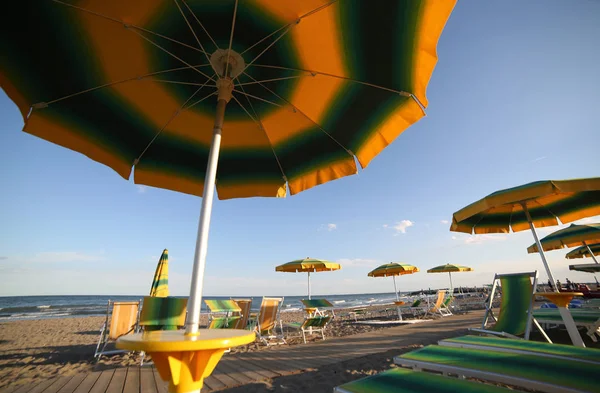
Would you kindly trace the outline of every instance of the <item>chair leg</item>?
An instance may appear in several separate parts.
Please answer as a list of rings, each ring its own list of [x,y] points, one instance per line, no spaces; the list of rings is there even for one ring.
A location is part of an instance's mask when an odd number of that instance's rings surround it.
[[[302,330],[303,340],[306,345],[306,340],[305,331],[304,329],[300,329]]]
[[[548,337],[545,331],[541,326],[536,319],[533,318],[532,321],[543,336],[547,341],[548,343],[552,343],[551,339]]]

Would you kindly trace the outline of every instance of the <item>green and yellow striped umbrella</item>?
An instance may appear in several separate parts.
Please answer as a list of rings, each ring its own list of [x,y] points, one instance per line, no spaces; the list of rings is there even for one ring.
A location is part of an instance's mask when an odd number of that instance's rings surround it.
[[[455,212],[450,229],[452,231],[473,234],[504,233],[521,231],[531,229],[535,242],[539,243],[535,228],[556,225],[560,222],[565,223],[600,214],[600,178],[587,178],[556,181],[541,181],[529,183],[521,186],[498,191]],[[549,278],[554,286],[555,282],[542,250],[540,248],[539,252]]]
[[[368,277],[387,277],[392,276],[394,284],[394,290],[397,302],[399,299],[398,293],[395,279],[396,276],[411,274],[419,272],[419,268],[415,266],[408,264],[392,262],[392,263],[385,264],[378,267],[368,273]]]
[[[582,246],[575,249],[566,254],[565,258],[570,259],[582,258],[587,257],[596,256],[600,255],[600,243],[596,244],[586,244],[586,246]]]
[[[308,299],[311,299],[311,288],[310,273],[314,272],[333,271],[341,269],[341,265],[337,263],[317,259],[309,258],[293,261],[277,266],[275,270],[278,272],[306,272],[308,275]]]
[[[593,224],[578,225],[573,224],[568,227],[549,234],[540,241],[542,249],[548,251],[579,246],[588,247],[588,244],[600,243],[600,223],[595,223]],[[539,248],[537,244],[534,244],[527,248],[528,253],[533,253],[538,252]],[[589,257],[590,255],[596,264],[598,263],[592,251],[588,248]]]
[[[19,108],[25,122],[24,131],[83,154],[113,169],[126,180],[133,176],[136,183],[203,196],[186,332],[195,335],[199,324],[202,288],[214,187],[221,199],[259,196],[274,197],[295,194],[328,181],[357,173],[356,160],[363,168],[408,127],[423,117],[427,104],[426,89],[437,60],[436,45],[456,0],[389,1],[382,5],[360,0],[48,0],[44,1],[16,1],[3,9],[5,18],[0,26],[0,48],[0,85]]]
[[[474,270],[470,267],[446,263],[448,264],[437,266],[433,268],[427,270],[427,273],[448,273],[450,282],[450,295],[454,294],[453,293],[453,287],[451,275],[452,272],[469,272]]]
[[[159,260],[154,276],[150,292],[151,297],[169,297],[168,276],[168,250],[165,248]]]

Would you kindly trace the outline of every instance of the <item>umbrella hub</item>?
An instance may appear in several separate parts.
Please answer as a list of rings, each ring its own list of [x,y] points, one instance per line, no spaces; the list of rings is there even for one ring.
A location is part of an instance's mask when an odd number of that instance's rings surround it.
[[[210,63],[213,69],[220,78],[229,78],[233,79],[239,76],[245,69],[246,65],[241,55],[233,50],[223,49],[218,49],[210,56]]]

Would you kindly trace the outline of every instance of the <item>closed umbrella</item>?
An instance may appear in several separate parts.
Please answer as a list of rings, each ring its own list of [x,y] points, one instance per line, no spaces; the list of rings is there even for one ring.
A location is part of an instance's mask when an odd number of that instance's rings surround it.
[[[474,270],[469,267],[465,266],[450,264],[448,264],[437,266],[428,270],[427,269],[427,273],[448,273],[450,282],[450,295],[452,296],[453,292],[452,275],[451,277],[452,272],[469,272]]]
[[[400,301],[399,300],[398,290],[397,290],[395,277],[403,275],[412,274],[419,272],[419,268],[413,265],[393,262],[391,263],[385,264],[378,267],[368,273],[368,277],[387,277],[392,276],[394,285],[394,289],[396,301]],[[399,320],[402,320],[402,316],[399,307],[398,312]]]
[[[155,297],[169,297],[168,276],[168,250],[164,249],[159,260],[154,276],[150,292],[150,296]]]
[[[304,258],[306,259],[296,260],[276,267],[276,272],[300,272],[308,274],[308,299],[311,299],[311,291],[310,272],[319,272],[339,270],[341,269],[341,265],[337,263],[311,258]]]

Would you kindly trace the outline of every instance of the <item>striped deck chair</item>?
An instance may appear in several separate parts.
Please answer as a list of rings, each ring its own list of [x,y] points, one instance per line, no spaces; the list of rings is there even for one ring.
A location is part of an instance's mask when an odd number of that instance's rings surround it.
[[[306,335],[307,331],[310,334],[317,332],[321,332],[323,340],[325,340],[325,329],[327,325],[333,317],[332,315],[308,315],[302,323],[288,323],[285,325],[295,328],[300,329],[302,333],[304,343],[306,344]]]
[[[305,310],[309,316],[325,316],[330,312],[333,318],[335,315],[333,309],[333,304],[325,299],[302,299],[301,301],[304,306]]]
[[[408,313],[412,314],[413,317],[417,317],[419,314],[423,314],[426,310],[425,308],[421,306],[422,300],[421,298],[417,298],[411,305],[406,305],[398,307],[399,311],[402,313]]]
[[[210,311],[209,318],[209,329],[221,329],[234,328],[241,316],[239,315],[234,315],[234,313],[240,314],[241,309],[235,301],[231,300],[204,300]]]
[[[107,306],[106,318],[100,332],[100,337],[95,352],[94,356],[98,361],[102,355],[108,355],[129,352],[126,350],[112,350],[106,351],[106,346],[120,337],[124,335],[137,332],[139,327],[139,323],[140,301],[134,302],[114,302],[109,300]]]
[[[494,278],[492,289],[489,298],[481,328],[477,329],[471,327],[469,330],[481,333],[496,335],[513,338],[517,338],[522,335],[528,341],[532,323],[535,324],[547,341],[551,343],[551,341],[532,314],[532,306],[537,284],[537,271],[532,272],[509,274],[496,274]],[[498,287],[499,282],[502,292],[500,304],[500,309],[497,319],[494,315],[492,309],[492,302],[496,291]],[[485,327],[491,318],[496,324],[490,327]]]
[[[598,341],[597,336],[600,335],[600,310],[580,308],[576,309],[568,309],[577,327],[583,327],[587,330],[587,334],[594,342]],[[541,324],[558,325],[564,325],[564,321],[558,309],[554,308],[545,308],[543,309],[537,309],[533,311],[533,316],[537,322]]]
[[[186,310],[187,304],[187,298],[163,297],[155,297],[145,296],[140,317],[140,325],[144,331],[167,330],[175,330],[185,325]]]
[[[237,299],[231,298],[237,304],[241,311],[239,313],[240,318],[236,320],[235,325],[232,327],[235,329],[246,329],[248,326],[249,318],[250,318],[252,302],[252,298],[242,299]]]
[[[435,304],[430,308],[426,311],[425,315],[432,313],[438,313],[442,316],[449,316],[453,314],[449,312],[449,311],[444,305],[444,304],[446,297],[446,291],[444,290],[438,290],[437,294],[437,298]]]
[[[540,356],[533,352],[525,354],[521,353],[511,353],[487,349],[481,350],[435,345],[431,345],[394,358],[394,362],[398,365],[418,370],[425,370],[442,373],[446,375],[455,375],[460,378],[475,378],[479,380],[515,386],[520,388],[544,392],[598,392],[598,377],[599,369],[598,364],[571,360],[567,361],[547,356]],[[585,348],[579,348],[583,350],[590,350]]]
[[[263,297],[260,309],[257,315],[254,329],[259,339],[268,346],[271,344],[270,340],[274,339],[278,340],[275,344],[286,344],[283,333],[283,326],[279,316],[281,307],[285,298],[277,298]],[[280,333],[278,336],[276,333],[277,326],[279,324]]]
[[[493,351],[510,353],[515,354],[533,354],[540,356],[549,357],[566,361],[578,361],[595,364],[600,368],[600,349],[583,348],[570,345],[555,344],[517,339],[483,336],[478,336],[468,335],[464,336],[442,340],[438,344],[444,346]]]

